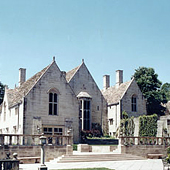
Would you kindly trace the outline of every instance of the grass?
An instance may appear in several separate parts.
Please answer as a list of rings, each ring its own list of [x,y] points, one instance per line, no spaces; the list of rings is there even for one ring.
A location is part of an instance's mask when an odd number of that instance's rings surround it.
[[[114,169],[102,168],[80,168],[76,169],[61,169],[64,170],[112,170]],[[52,170],[56,170],[58,169],[54,169]]]

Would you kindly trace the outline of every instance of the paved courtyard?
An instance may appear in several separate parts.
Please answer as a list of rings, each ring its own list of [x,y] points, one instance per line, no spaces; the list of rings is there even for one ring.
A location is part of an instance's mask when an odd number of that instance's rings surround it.
[[[48,170],[66,169],[81,168],[86,168],[103,167],[118,170],[163,170],[163,166],[162,161],[161,159],[149,159],[145,160],[141,160],[119,161],[111,161],[99,162],[95,162],[71,163],[46,163]],[[37,170],[40,165],[41,164],[21,164],[20,167],[21,169],[26,170]]]

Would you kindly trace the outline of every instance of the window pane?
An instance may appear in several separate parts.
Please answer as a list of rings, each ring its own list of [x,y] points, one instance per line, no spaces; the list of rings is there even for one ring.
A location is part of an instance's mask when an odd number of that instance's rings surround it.
[[[57,102],[57,94],[55,92],[54,97],[54,102]]]
[[[51,92],[49,95],[49,102],[53,102],[53,94]]]
[[[49,107],[49,115],[52,115],[52,104],[50,102]]]
[[[57,104],[54,104],[54,115],[57,115]]]
[[[48,131],[51,132],[52,132],[52,128],[48,128]]]
[[[59,132],[62,132],[62,128],[59,128]]]
[[[54,132],[58,132],[58,128],[54,128]]]
[[[87,108],[89,111],[90,107],[90,101],[87,101]]]

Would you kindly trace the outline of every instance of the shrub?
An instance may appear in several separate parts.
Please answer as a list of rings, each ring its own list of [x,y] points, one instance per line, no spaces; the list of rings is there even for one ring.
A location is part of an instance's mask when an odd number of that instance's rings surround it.
[[[123,136],[134,136],[134,132],[135,126],[134,121],[134,117],[130,117],[132,118],[124,119],[121,120],[120,131]]]
[[[149,116],[143,115],[145,116],[140,116],[139,119],[139,136],[147,136],[151,137],[155,136],[156,138],[157,130],[157,123],[158,117],[155,113],[154,115]]]
[[[125,111],[123,111],[122,114],[123,119],[128,119],[128,113]]]

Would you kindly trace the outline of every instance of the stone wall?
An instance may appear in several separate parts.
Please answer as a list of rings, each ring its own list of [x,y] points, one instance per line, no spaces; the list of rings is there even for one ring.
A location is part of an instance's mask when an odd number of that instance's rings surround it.
[[[13,153],[17,153],[18,155],[18,157],[40,157],[41,153],[41,146],[13,146],[3,145],[5,146],[0,146],[0,159],[4,159],[6,157],[6,153],[8,153],[9,152],[12,158]],[[73,154],[73,150],[71,145],[63,146],[46,145],[45,147],[44,145],[45,151],[45,161],[48,161],[63,155],[71,155]]]
[[[79,69],[75,74],[69,83],[72,88],[74,91],[76,96],[81,92],[86,92],[92,97],[91,104],[91,123],[98,123],[101,125],[102,125],[104,132],[106,132],[108,131],[107,118],[107,108],[106,101],[103,96],[100,90],[94,80],[84,63],[83,62]]]
[[[135,80],[133,80],[125,94],[123,98],[122,99],[122,111],[126,110],[125,111],[129,114],[127,115],[132,116],[138,117],[138,116],[146,114],[146,102],[137,84]],[[132,112],[131,107],[131,99],[133,95],[136,95],[137,97],[137,112]]]
[[[135,155],[141,156],[147,158],[147,154],[164,154],[162,155],[166,156],[167,150],[166,152],[167,146],[163,145],[133,145],[131,146],[121,146],[121,153],[123,153]]]
[[[39,80],[31,90],[25,98],[24,119],[25,117],[24,126],[25,124],[24,130],[24,134],[38,134],[38,128],[40,128],[40,133],[42,133],[43,129],[43,127],[62,128],[63,130],[63,135],[67,135],[66,134],[68,130],[65,125],[66,121],[66,119],[68,119],[72,120],[73,135],[74,141],[75,142],[79,142],[79,135],[78,122],[79,124],[78,115],[78,102],[76,97],[74,93],[70,87],[62,73],[59,69],[55,62],[54,62],[41,78]],[[49,91],[54,88],[57,92],[58,99],[57,104],[57,109],[58,115],[49,115]]]

